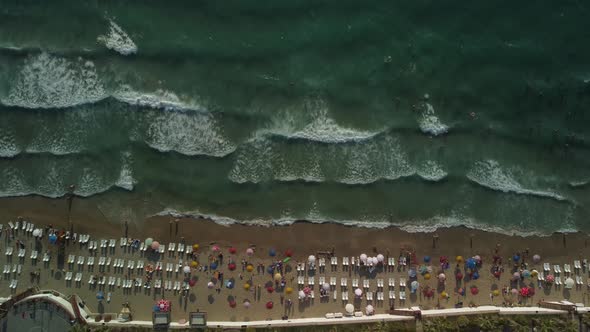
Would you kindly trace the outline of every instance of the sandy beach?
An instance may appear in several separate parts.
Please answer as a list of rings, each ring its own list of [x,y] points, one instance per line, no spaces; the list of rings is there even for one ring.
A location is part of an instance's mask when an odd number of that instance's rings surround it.
[[[537,294],[527,299],[508,296],[491,297],[492,290],[509,287],[513,264],[512,257],[517,252],[524,256],[528,253],[529,269],[542,270],[542,262],[563,265],[589,257],[588,236],[583,234],[558,234],[548,237],[518,237],[486,232],[459,227],[439,230],[435,233],[406,233],[396,228],[378,229],[356,228],[333,224],[315,224],[299,222],[289,226],[263,227],[236,225],[222,226],[203,219],[176,219],[169,217],[150,217],[141,224],[131,223],[127,225],[128,238],[142,239],[151,237],[163,244],[184,242],[188,245],[199,244],[198,259],[201,266],[206,265],[214,245],[220,246],[224,259],[218,270],[224,273],[224,280],[235,279],[235,288],[221,287],[219,292],[206,286],[213,274],[195,269],[191,275],[198,278],[196,285],[190,289],[188,298],[184,298],[172,291],[147,291],[142,288],[125,293],[119,288],[112,289],[112,301],[99,303],[95,298],[97,289],[86,284],[91,274],[100,275],[96,266],[93,273],[84,266],[81,285],[65,286],[64,273],[68,271],[78,272],[79,266],[67,267],[61,272],[56,267],[57,248],[49,244],[45,236],[42,249],[53,251],[51,265],[45,269],[40,264],[33,266],[29,257],[33,239],[21,232],[13,241],[8,239],[5,232],[2,237],[6,247],[13,246],[16,239],[22,239],[28,251],[22,263],[23,268],[18,289],[23,290],[29,283],[29,272],[41,269],[40,288],[57,290],[66,294],[76,293],[84,299],[93,312],[119,312],[123,301],[129,301],[136,319],[149,320],[155,301],[163,297],[172,300],[172,320],[187,318],[188,311],[207,311],[209,320],[232,321],[279,318],[286,314],[290,318],[321,317],[330,312],[344,312],[345,303],[353,303],[357,310],[364,310],[368,303],[374,305],[377,313],[384,313],[390,308],[387,280],[392,277],[396,280],[395,293],[399,294],[398,279],[408,279],[409,265],[404,268],[397,266],[397,260],[402,249],[415,253],[418,266],[423,263],[423,256],[432,256],[433,276],[439,274],[439,256],[449,256],[451,269],[444,271],[448,277],[443,289],[434,277],[429,280],[418,274],[417,280],[423,288],[427,286],[439,291],[432,299],[425,299],[420,292],[412,295],[406,286],[407,300],[402,303],[396,295],[395,308],[419,305],[425,308],[443,307],[450,308],[460,301],[467,305],[500,305],[507,300],[535,306],[539,300],[567,300],[587,303],[587,286],[583,285],[570,290],[553,286],[539,290],[536,278],[525,278],[523,284],[534,285]],[[41,228],[51,224],[56,228],[69,229],[66,201],[35,198],[17,198],[0,200],[0,213],[5,229],[9,220],[15,221],[19,215]],[[92,240],[117,238],[117,248],[113,258],[150,261],[136,251],[124,251],[118,244],[126,229],[123,219],[118,223],[110,222],[93,209],[89,200],[76,199],[69,219],[75,232],[90,235]],[[297,298],[297,281],[296,262],[307,262],[308,256],[332,250],[338,259],[338,265],[332,269],[328,258],[325,270],[315,272],[315,300],[300,302]],[[293,258],[286,264],[284,276],[288,287],[294,288],[293,294],[288,295],[281,291],[267,292],[264,287],[273,280],[270,274],[253,272],[252,276],[241,268],[241,261],[246,260],[255,267],[262,264],[268,267],[273,261],[282,260],[286,249],[293,250]],[[396,266],[391,272],[384,271],[368,278],[342,266],[342,257],[358,257],[362,252],[374,257],[378,253],[395,258]],[[459,255],[466,257],[480,255],[484,264],[479,270],[481,278],[458,285],[453,276],[454,258]],[[377,292],[377,279],[385,279],[385,301],[367,301],[364,294],[361,299],[355,299],[351,280],[357,278],[362,286],[362,280],[369,279],[369,291]],[[497,244],[505,272],[498,281],[490,272],[492,257]],[[337,278],[337,284],[325,300],[319,298],[319,280],[322,276],[328,281],[332,277]],[[87,248],[76,243],[66,247],[66,255],[103,256],[100,251],[90,254]],[[134,279],[144,275],[136,270],[130,272],[125,266],[123,274],[107,269],[103,275]],[[189,262],[184,255],[166,252],[159,260],[165,263]],[[174,281],[183,279],[183,274],[163,274],[154,278]],[[250,277],[254,286],[261,285],[261,292],[254,294],[255,286],[247,292],[242,286]],[[6,275],[0,293],[1,297],[10,295]],[[571,273],[581,276],[586,285],[588,270]],[[460,296],[455,292],[458,286],[468,289],[465,296]],[[232,259],[238,266],[235,271],[229,271],[227,264]],[[479,294],[473,295],[468,291],[473,284],[479,288]],[[348,287],[344,290],[340,286],[341,278],[348,278]],[[342,290],[348,292],[351,299],[347,302],[341,299]],[[541,255],[541,262],[536,264],[532,262],[533,253]],[[238,304],[236,308],[230,308],[228,302],[230,295]],[[294,305],[288,311],[283,304],[290,298]],[[246,255],[246,248],[255,248],[255,253],[251,257]],[[449,299],[441,299],[440,294],[444,289],[449,295]],[[277,257],[269,257],[269,249],[276,249]],[[246,299],[252,303],[249,309],[241,305]],[[234,246],[238,252],[233,255],[227,251]],[[270,310],[265,306],[270,300],[275,306]]]

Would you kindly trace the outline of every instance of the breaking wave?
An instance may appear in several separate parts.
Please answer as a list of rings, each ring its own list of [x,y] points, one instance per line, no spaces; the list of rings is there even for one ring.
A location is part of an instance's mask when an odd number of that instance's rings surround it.
[[[424,104],[424,109],[419,120],[419,126],[422,132],[428,134],[432,135],[437,136],[447,133],[449,129],[449,127],[441,122],[441,120],[436,116],[434,108],[430,103],[426,102]]]
[[[96,40],[101,44],[102,44],[109,49],[113,50],[123,55],[128,55],[137,53],[138,49],[136,44],[134,42],[124,30],[111,19],[109,19],[109,30],[108,34],[99,36]]]

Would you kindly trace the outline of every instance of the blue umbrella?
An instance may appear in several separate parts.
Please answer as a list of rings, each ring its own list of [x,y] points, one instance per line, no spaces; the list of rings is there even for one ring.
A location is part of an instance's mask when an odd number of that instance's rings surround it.
[[[513,258],[514,262],[518,262],[520,259],[520,255],[516,254],[513,256]]]
[[[210,265],[210,268],[213,270],[217,269],[218,266],[216,262],[212,262]]]
[[[99,300],[103,300],[104,298],[104,293],[102,291],[98,291],[96,295],[97,299]]]
[[[476,270],[474,273],[473,271],[472,278],[473,280],[477,280],[479,278],[479,274]]]
[[[269,251],[269,256],[273,257],[276,256],[276,250],[273,248],[272,247]]]
[[[431,261],[431,257],[429,256],[424,256],[423,260],[424,260],[425,263],[429,263]]]
[[[467,267],[471,269],[475,268],[477,263],[475,259],[471,258],[469,258],[466,263]]]
[[[409,270],[408,271],[408,276],[411,278],[415,278],[417,274],[415,269],[411,269]]]
[[[226,284],[226,287],[230,289],[234,288],[233,287],[233,285],[232,281],[228,281]]]
[[[274,268],[272,265],[267,268],[267,272],[270,274],[274,274]]]
[[[53,244],[56,243],[57,239],[57,236],[55,234],[51,234],[49,237],[50,244],[51,243]]]

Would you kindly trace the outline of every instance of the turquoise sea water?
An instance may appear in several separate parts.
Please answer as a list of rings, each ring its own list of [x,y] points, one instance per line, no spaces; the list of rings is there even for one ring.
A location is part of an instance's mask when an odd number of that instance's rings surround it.
[[[137,219],[160,212],[213,215],[219,222],[286,223],[301,219],[378,227],[396,224],[415,231],[458,225],[526,234],[589,229],[590,149],[590,5],[580,1],[518,3],[503,1],[496,3],[420,1],[402,4],[389,1],[166,1],[0,1],[0,197],[39,195],[53,198],[62,197],[71,183],[80,197],[99,197],[105,202],[118,202],[107,207],[114,219],[120,212]]]

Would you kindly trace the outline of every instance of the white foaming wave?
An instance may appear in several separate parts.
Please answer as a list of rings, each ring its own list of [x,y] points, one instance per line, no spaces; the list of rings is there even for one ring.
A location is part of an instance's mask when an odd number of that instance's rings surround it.
[[[2,100],[2,104],[27,108],[61,108],[99,101],[105,98],[107,94],[103,85],[99,78],[92,62],[79,59],[77,63],[72,61],[45,53],[41,53],[36,55],[32,55],[27,58],[18,76],[11,83],[7,97]]]
[[[112,97],[121,102],[133,105],[158,109],[162,109],[168,111],[195,111],[209,113],[205,108],[198,104],[191,103],[187,103],[181,100],[175,93],[161,89],[151,93],[134,91],[129,85],[123,85],[119,90],[112,95]]]
[[[424,109],[419,120],[419,126],[422,132],[428,134],[436,136],[444,134],[448,132],[449,128],[448,126],[442,123],[435,113],[434,107],[430,103],[426,102],[424,104]]]
[[[97,41],[102,44],[109,49],[113,50],[123,55],[128,55],[137,53],[138,47],[125,31],[117,24],[111,19],[109,19],[109,31],[107,35],[102,35],[97,38]]]
[[[231,170],[228,175],[228,179],[235,183],[257,183],[271,179],[273,172],[272,162],[274,157],[274,154],[271,142],[262,137],[255,137],[242,145],[238,151],[238,155]]]
[[[529,195],[554,199],[560,201],[564,201],[568,199],[556,193],[549,191],[542,191],[523,188],[521,184],[516,180],[508,169],[503,169],[496,160],[488,160],[478,162],[475,165],[467,174],[467,178],[474,182],[487,188],[507,193],[510,192],[518,194]]]
[[[15,156],[20,153],[20,149],[17,144],[15,140],[16,133],[10,128],[6,128],[2,127],[4,128],[0,128],[0,158],[10,158]]]
[[[204,155],[216,157],[224,157],[234,152],[237,147],[222,134],[216,119],[210,114],[195,113],[191,114],[180,112],[166,112],[154,115],[149,124],[145,141],[151,147],[161,152],[166,152],[175,151],[179,153],[192,156],[199,155]]]
[[[134,190],[134,185],[138,182],[133,178],[132,159],[131,153],[127,151],[123,153],[121,158],[122,160],[122,164],[119,176],[115,184],[116,186],[124,189],[130,191]]]
[[[417,173],[422,179],[429,181],[437,182],[445,178],[448,174],[439,164],[432,160],[428,160],[422,165],[418,168]]]
[[[384,218],[368,218],[361,220],[337,220],[319,216],[311,217],[295,218],[287,216],[275,219],[237,219],[225,216],[220,216],[216,214],[206,213],[197,210],[182,212],[169,208],[155,214],[154,216],[181,218],[197,218],[210,220],[218,225],[229,226],[237,224],[251,226],[263,226],[267,227],[278,226],[288,226],[300,222],[306,222],[320,224],[329,223],[352,227],[378,229],[385,229],[395,227],[409,233],[433,233],[440,229],[459,227],[463,227],[495,233],[516,236],[528,237],[529,236],[550,236],[554,233],[549,232],[513,230],[504,229],[496,226],[487,225],[479,223],[473,219],[455,215],[447,216],[435,216],[427,220],[396,222],[389,221]],[[558,231],[564,233],[574,233],[578,231],[574,228],[565,228]]]

